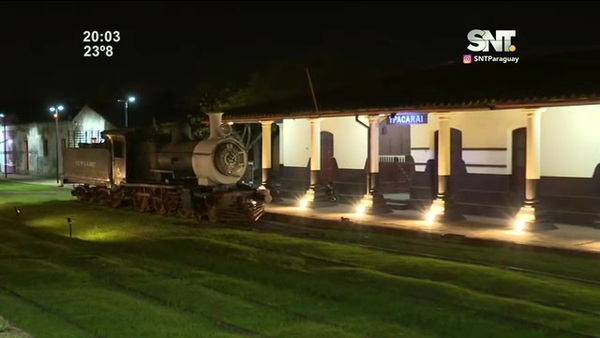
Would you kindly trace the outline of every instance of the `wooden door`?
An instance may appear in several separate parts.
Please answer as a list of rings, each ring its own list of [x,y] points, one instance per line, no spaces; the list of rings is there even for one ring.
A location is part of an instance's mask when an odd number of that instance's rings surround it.
[[[525,190],[526,172],[526,127],[513,130],[512,135],[512,163],[511,186],[511,191],[524,195]]]
[[[460,189],[462,177],[466,169],[463,168],[462,157],[462,131],[457,129],[451,128],[451,150],[450,148],[451,172],[450,181],[447,182],[448,186],[453,185],[451,190],[455,193]],[[439,131],[436,131],[434,135],[434,155],[435,164],[432,169],[431,180],[432,193],[434,197],[437,196],[438,182],[438,172],[437,161],[439,152],[438,145],[439,135]]]
[[[334,138],[332,133],[323,131],[320,135],[321,143],[321,162],[320,177],[319,177],[321,185],[325,185],[333,181],[334,177],[335,166],[334,153]]]

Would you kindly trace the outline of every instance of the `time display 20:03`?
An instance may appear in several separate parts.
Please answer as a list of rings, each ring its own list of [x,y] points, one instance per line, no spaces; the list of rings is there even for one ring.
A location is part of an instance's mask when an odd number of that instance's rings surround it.
[[[83,43],[118,43],[121,39],[121,35],[119,31],[106,31],[102,32],[94,31],[83,31]],[[103,55],[109,57],[113,57],[113,47],[110,45],[92,45],[94,46],[84,45],[84,57],[97,57]]]
[[[119,42],[121,39],[121,35],[119,31],[107,31],[103,32],[93,31],[83,31],[83,42],[88,43],[92,42],[93,43],[101,42],[101,43],[105,42],[109,43],[114,42]]]

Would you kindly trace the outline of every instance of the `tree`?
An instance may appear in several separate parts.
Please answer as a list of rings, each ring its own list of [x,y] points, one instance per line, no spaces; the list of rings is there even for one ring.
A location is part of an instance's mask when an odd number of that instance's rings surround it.
[[[207,119],[203,113],[221,111],[237,107],[254,105],[301,95],[310,95],[305,69],[309,68],[317,96],[321,92],[361,82],[365,82],[375,78],[383,72],[384,68],[382,64],[350,60],[347,54],[340,53],[325,52],[308,57],[294,57],[270,63],[267,67],[252,75],[247,84],[240,88],[226,82],[216,83],[203,83],[186,97],[185,106],[189,109],[188,118],[196,137],[201,138],[208,136]],[[251,149],[260,139],[262,129],[259,124],[233,124],[234,135],[246,146],[247,150]],[[275,124],[272,132],[278,132]]]
[[[299,57],[286,59],[274,62],[252,76],[248,84],[239,90],[232,93],[228,100],[229,107],[236,107],[250,105],[254,105],[301,95],[310,95],[308,80],[306,76],[306,68],[310,69],[311,77],[318,100],[318,93],[358,83],[363,83],[381,77],[386,71],[386,65],[382,63],[351,59],[348,55],[330,52],[325,52],[308,57]]]

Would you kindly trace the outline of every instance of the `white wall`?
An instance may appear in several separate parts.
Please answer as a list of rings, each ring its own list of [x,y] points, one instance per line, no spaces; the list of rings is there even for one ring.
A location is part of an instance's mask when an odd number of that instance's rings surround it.
[[[293,167],[306,167],[310,156],[310,125],[308,119],[287,119],[283,121],[283,134],[281,148],[282,146],[282,159],[284,166]]]
[[[412,125],[410,134],[411,140],[410,142],[411,146],[411,154],[416,164],[415,167],[415,171],[420,172],[425,172],[425,163],[429,160],[434,158],[434,133],[437,128],[438,120],[435,114],[428,114],[428,124]]]
[[[592,177],[595,167],[600,161],[600,105],[589,105],[585,106],[579,106],[548,108],[541,116],[541,175],[559,177]]]
[[[588,105],[548,108],[541,114],[541,176],[566,177],[591,177],[597,164],[600,163],[600,105]],[[450,127],[462,130],[463,148],[462,155],[469,173],[477,173],[506,175],[511,174],[512,158],[512,130],[526,127],[526,110],[495,110],[493,111],[465,112],[451,112]],[[433,158],[434,143],[434,133],[438,127],[438,120],[435,114],[429,114],[427,125],[411,125],[411,153],[417,163],[424,163]],[[491,167],[469,167],[469,164],[490,165],[505,165],[505,168]],[[416,165],[416,171],[425,171],[425,165]]]
[[[99,114],[89,107],[85,106],[75,117],[72,121],[72,126],[73,130],[78,130],[91,132],[92,131],[99,131],[97,132],[116,128]],[[88,142],[90,140],[85,140]]]
[[[559,177],[591,177],[597,164],[600,163],[600,105],[549,108],[541,115],[541,175]],[[462,130],[463,148],[462,156],[469,173],[511,175],[512,162],[512,130],[526,127],[526,114],[524,110],[494,110],[492,111],[462,112],[451,112],[450,127]],[[334,136],[334,154],[340,168],[363,169],[367,151],[367,129],[355,122],[354,117],[324,118],[321,123],[321,130],[332,132]],[[305,167],[309,161],[310,151],[310,125],[307,119],[284,120],[281,154],[284,166]],[[411,153],[417,163],[425,163],[434,156],[434,133],[438,128],[438,120],[435,114],[428,114],[428,125],[411,125]],[[425,165],[416,165],[416,171],[424,171]],[[360,118],[366,123],[366,119]]]
[[[29,173],[36,175],[46,175],[53,176],[56,172],[56,126],[55,122],[51,120],[46,122],[23,124],[9,127],[16,131],[13,142],[14,160],[18,173],[26,173],[27,167],[27,159],[29,159]],[[59,148],[61,148],[63,138],[67,143],[70,137],[69,132],[78,129],[84,131],[95,131],[100,132],[106,129],[115,128],[102,117],[89,107],[84,107],[73,121],[59,120]],[[48,154],[44,153],[43,149],[44,139],[46,139],[48,144]],[[62,155],[59,161],[59,171],[62,172]],[[25,140],[27,140],[29,149],[27,153],[25,146]]]
[[[466,165],[468,173],[497,174],[510,174],[511,170],[512,138],[512,130],[526,126],[525,113],[519,110],[494,110],[492,111],[460,112],[451,112],[450,117],[450,128],[462,130],[462,145],[464,149],[462,155]],[[411,126],[411,153],[416,163],[425,163],[434,157],[434,134],[438,127],[438,119],[436,114],[429,114],[427,124]],[[425,165],[416,165],[416,171],[425,171]],[[506,167],[494,167],[468,166],[471,165],[493,165]]]
[[[334,118],[323,118],[321,121],[321,131],[331,132],[334,136],[334,157],[336,158],[339,168],[348,169],[364,169],[367,151],[367,129],[355,121],[355,117],[336,117]],[[287,119],[283,121],[283,134],[281,146],[282,163],[286,166],[291,167],[303,167],[307,166],[310,155],[310,123],[308,119]],[[368,125],[368,121],[364,118],[360,120]]]
[[[367,155],[368,141],[367,137],[368,133],[367,128],[357,122],[354,117],[337,117],[323,119],[321,123],[321,130],[331,132],[334,136],[334,156],[340,169],[364,169]],[[360,120],[368,126],[368,120],[361,117]]]

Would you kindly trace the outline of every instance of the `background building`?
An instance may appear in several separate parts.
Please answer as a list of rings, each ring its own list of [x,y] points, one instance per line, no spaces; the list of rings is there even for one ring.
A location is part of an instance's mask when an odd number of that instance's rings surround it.
[[[52,176],[56,174],[57,156],[59,156],[58,164],[60,174],[62,172],[61,149],[67,146],[77,147],[79,143],[88,143],[101,142],[100,134],[103,130],[115,128],[112,124],[86,104],[72,120],[61,120],[59,114],[58,127],[58,138],[56,122],[52,120],[45,122],[24,123],[7,126],[7,152],[2,148],[0,158],[0,170],[4,173],[4,161],[6,161],[8,174],[18,174],[42,176]],[[57,155],[57,139],[59,144]]]

